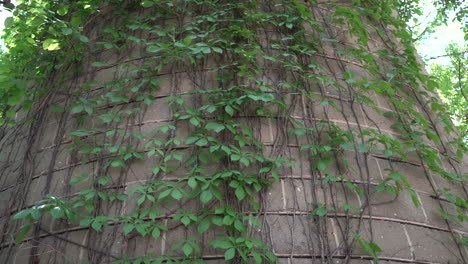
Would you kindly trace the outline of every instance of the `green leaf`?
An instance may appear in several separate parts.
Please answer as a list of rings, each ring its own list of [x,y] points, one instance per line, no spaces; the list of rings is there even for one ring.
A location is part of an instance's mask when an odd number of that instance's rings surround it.
[[[200,234],[202,234],[208,230],[210,226],[210,219],[207,217],[203,219],[198,226],[197,229]]]
[[[73,33],[73,30],[70,28],[62,28],[61,30],[64,35],[69,35]]]
[[[386,184],[382,183],[376,186],[376,188],[377,192],[381,192],[385,190],[385,185]]]
[[[366,145],[360,144],[358,144],[356,145],[359,152],[363,152],[365,153],[369,151],[369,149]]]
[[[158,196],[158,200],[161,200],[168,196],[169,196],[169,195],[172,191],[172,189],[168,189],[166,190],[159,194],[161,195]]]
[[[235,192],[235,194],[239,201],[242,201],[245,197],[246,196],[243,187],[238,187]]]
[[[216,248],[226,249],[231,248],[233,247],[232,243],[229,241],[219,240],[215,240],[213,243],[213,247]]]
[[[193,251],[193,249],[187,242],[182,248],[183,253],[187,256],[189,256]]]
[[[18,243],[22,242],[27,234],[31,229],[32,228],[32,224],[27,224],[25,225],[24,225],[20,228],[15,240],[16,243]]]
[[[225,260],[230,260],[234,258],[235,256],[235,248],[232,248],[228,249],[225,253]]]
[[[211,191],[212,190],[208,190],[203,192],[202,192],[200,196],[200,199],[203,204],[205,204],[209,202],[213,197],[213,195]]]
[[[5,29],[6,28],[8,28],[13,25],[14,21],[13,17],[7,17],[4,22]]]
[[[102,227],[102,223],[97,221],[94,221],[91,225],[92,228],[97,231],[100,231]]]
[[[68,12],[68,5],[63,5],[65,6],[61,6],[57,11],[57,14],[61,16],[63,16],[67,14]]]
[[[155,227],[152,232],[151,234],[154,239],[158,239],[160,236],[161,232],[159,228],[157,227]]]
[[[234,223],[234,226],[236,230],[242,233],[245,232],[245,228],[241,221],[237,219],[236,219]]]
[[[148,53],[149,52],[155,53],[158,52],[162,50],[162,48],[155,46],[149,46],[147,49]]]
[[[83,111],[84,109],[85,108],[81,105],[76,105],[78,106],[73,107],[71,111],[73,113],[79,113]]]
[[[320,170],[321,171],[325,171],[323,172],[327,171],[327,169],[326,162],[323,160],[318,160],[316,166],[318,167],[316,168]]]
[[[135,225],[133,224],[126,224],[125,226],[124,224],[123,231],[125,235],[126,235],[130,233],[135,227]]]
[[[252,251],[251,253],[254,259],[257,264],[261,264],[262,262],[262,258],[260,254],[255,251]]]
[[[305,128],[297,128],[295,129],[291,129],[288,134],[291,135],[301,136],[305,134]]]
[[[419,208],[420,204],[419,198],[418,197],[416,193],[413,189],[408,189],[408,191],[410,194],[412,201],[416,208]]]
[[[65,108],[62,106],[57,105],[53,105],[49,108],[51,112],[64,112]]]
[[[64,212],[63,212],[62,208],[58,207],[54,207],[50,212],[51,216],[56,219],[60,218],[64,216]]]
[[[89,38],[83,35],[80,35],[79,38],[80,41],[86,43],[88,43],[89,42]]]
[[[375,252],[382,252],[382,249],[376,244],[372,242],[369,242],[369,245],[371,249]]]
[[[73,27],[79,27],[82,22],[82,20],[80,16],[78,15],[80,14],[75,14],[71,20],[70,22]]]
[[[212,130],[216,132],[217,133],[218,133],[225,129],[225,126],[221,124],[217,123],[208,123],[205,127],[205,129],[210,130]]]
[[[324,216],[327,214],[327,209],[324,207],[320,207],[318,208],[313,211],[313,215]]]
[[[195,126],[199,126],[200,122],[199,121],[196,117],[193,117],[189,120],[191,124]]]
[[[181,218],[180,221],[186,226],[188,226],[189,225],[191,221],[189,217],[187,216],[185,216]]]
[[[198,146],[204,146],[208,144],[208,143],[207,139],[203,138],[199,139],[195,144]]]
[[[146,197],[147,196],[143,195],[137,200],[137,203],[139,206],[144,203],[145,199],[146,201]]]
[[[106,67],[110,65],[111,64],[100,62],[93,62],[91,65],[94,67]]]
[[[39,208],[35,207],[36,208],[30,209],[31,215],[34,220],[39,220],[41,218],[42,214],[41,210]]]
[[[196,188],[197,184],[197,182],[195,178],[193,177],[189,179],[188,182],[189,187],[193,188],[192,189]]]
[[[176,200],[180,200],[183,196],[183,195],[179,190],[175,189],[174,189],[171,194],[172,197]]]
[[[213,51],[214,51],[221,54],[223,53],[223,50],[221,48],[217,47],[212,47]]]
[[[121,160],[115,160],[111,162],[111,166],[114,167],[120,167],[125,168],[126,166],[125,162]]]
[[[6,117],[10,118],[14,118],[16,114],[16,111],[13,109],[8,109],[10,110],[6,111],[5,116],[6,114]]]
[[[54,39],[47,39],[43,41],[43,49],[46,50],[52,51],[60,49],[60,46],[58,41]]]
[[[23,210],[14,215],[13,219],[16,220],[24,219],[26,216],[30,215],[30,211],[32,210],[28,209],[25,209],[27,210]]]
[[[148,0],[144,0],[141,4],[143,7],[147,8],[153,6],[155,3],[152,1]]]
[[[384,150],[383,154],[388,157],[392,156],[393,154],[393,152],[391,150],[387,149],[385,150]]]
[[[225,109],[226,113],[230,115],[231,116],[235,115],[234,114],[234,110],[230,105],[226,105],[228,106],[225,106]]]
[[[84,219],[80,221],[80,226],[89,226],[93,221],[93,219]]]

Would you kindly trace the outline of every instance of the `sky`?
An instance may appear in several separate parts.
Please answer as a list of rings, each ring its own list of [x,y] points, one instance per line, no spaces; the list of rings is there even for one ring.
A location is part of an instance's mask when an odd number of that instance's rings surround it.
[[[11,13],[3,8],[1,4],[0,6],[0,32],[3,32],[4,26],[4,21],[7,17],[11,16]],[[3,42],[0,38],[0,47],[3,46]],[[13,3],[16,1],[12,1]]]
[[[449,17],[447,25],[442,25],[435,28],[435,32],[426,36],[426,37],[416,43],[416,47],[420,55],[424,58],[435,57],[446,54],[445,49],[450,43],[456,43],[463,47],[464,43],[464,34],[461,23],[457,21],[453,21],[455,16],[455,12],[449,13]],[[425,18],[433,18],[436,13],[436,7],[429,2],[431,1],[422,1],[423,8],[423,15],[418,17],[424,26],[429,19]],[[448,57],[440,57],[440,58],[429,60],[428,63],[436,63],[446,65],[450,62]]]
[[[445,47],[452,42],[459,43],[457,44],[463,45],[464,41],[464,34],[461,28],[461,24],[458,22],[449,22],[448,25],[443,25],[436,28],[436,32],[415,44],[420,55],[424,58],[433,57],[445,54]],[[11,16],[11,13],[0,7],[0,32],[2,32],[4,25],[4,21],[6,17]],[[433,16],[435,10],[433,5],[427,4],[424,9],[424,13],[421,18]],[[433,60],[430,60],[429,63],[449,64],[449,61],[447,57],[444,57]],[[0,40],[0,45],[4,44]],[[12,1],[13,3],[16,1]]]

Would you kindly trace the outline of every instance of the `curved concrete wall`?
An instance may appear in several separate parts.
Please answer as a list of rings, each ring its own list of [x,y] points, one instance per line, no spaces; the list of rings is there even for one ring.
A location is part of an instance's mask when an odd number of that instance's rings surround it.
[[[225,230],[212,226],[203,236],[197,235],[196,226],[185,227],[171,217],[181,208],[196,212],[203,207],[198,201],[187,199],[160,204],[161,216],[156,220],[169,227],[158,240],[132,232],[124,236],[121,224],[112,223],[100,232],[62,220],[52,220],[47,215],[22,244],[14,244],[14,234],[19,224],[10,219],[17,211],[31,206],[48,194],[63,198],[76,198],[80,191],[94,187],[91,182],[69,183],[72,178],[91,173],[112,177],[112,184],[95,187],[104,192],[126,193],[134,187],[156,179],[151,170],[160,160],[155,156],[144,161],[133,158],[127,161],[128,168],[105,167],[113,155],[87,159],[86,155],[70,149],[73,144],[79,149],[112,142],[127,146],[146,154],[149,149],[144,147],[148,140],[168,136],[153,129],[170,124],[177,126],[176,137],[187,138],[196,128],[186,120],[174,121],[174,111],[166,98],[179,94],[189,106],[196,108],[210,100],[201,92],[218,86],[217,73],[210,70],[230,59],[224,55],[209,56],[195,65],[166,65],[153,77],[159,81],[158,89],[152,90],[145,84],[141,90],[150,91],[155,100],[149,105],[133,100],[142,94],[128,92],[129,101],[113,102],[103,96],[116,87],[114,81],[131,77],[137,80],[143,76],[131,70],[153,63],[147,56],[147,46],[140,42],[126,45],[122,50],[105,50],[95,45],[85,61],[83,71],[76,73],[77,64],[62,71],[68,74],[62,83],[70,92],[51,92],[41,105],[16,118],[20,121],[34,119],[35,123],[7,129],[1,141],[0,212],[0,229],[2,234],[0,258],[3,263],[108,263],[125,255],[133,257],[149,254],[182,254],[177,251],[171,253],[171,247],[183,238],[196,237],[202,249],[202,255],[208,263],[225,263],[222,251],[211,248],[207,243]],[[251,228],[250,233],[271,247],[282,263],[372,263],[372,258],[355,243],[349,248],[354,232],[379,245],[383,250],[380,263],[464,263],[467,258],[467,249],[455,242],[468,232],[465,226],[443,219],[438,210],[454,211],[454,207],[434,191],[449,187],[459,195],[466,197],[465,189],[429,172],[416,153],[404,161],[383,155],[376,151],[356,152],[352,149],[334,153],[337,162],[329,166],[333,173],[344,176],[368,193],[368,198],[361,197],[341,183],[323,183],[324,175],[312,167],[316,161],[300,148],[308,143],[327,145],[326,131],[321,131],[312,139],[287,135],[294,126],[274,105],[268,105],[274,118],[268,118],[247,107],[236,113],[234,118],[251,128],[256,139],[264,144],[264,152],[267,156],[291,159],[296,166],[280,169],[278,178],[266,192],[257,194],[262,203],[262,212],[258,214],[246,203],[239,207],[246,212],[252,212],[262,224],[262,228]],[[312,127],[324,120],[329,120],[345,131],[355,132],[370,128],[379,129],[382,134],[398,138],[402,136],[392,126],[394,120],[382,116],[378,111],[387,112],[395,108],[386,97],[373,92],[362,93],[342,77],[345,71],[354,71],[357,77],[384,78],[369,72],[363,63],[340,55],[338,50],[356,46],[356,40],[348,34],[349,28],[326,20],[330,6],[319,4],[310,10],[320,23],[327,26],[325,37],[339,40],[335,42],[323,41],[312,59],[323,71],[310,70],[315,74],[328,75],[335,83],[326,83],[318,80],[303,84],[314,100],[281,85],[298,77],[295,71],[266,60],[258,59],[264,70],[262,78],[280,92],[272,94],[288,103],[287,108],[291,116]],[[142,108],[137,112],[124,116],[118,124],[104,124],[97,118],[80,120],[80,115],[71,113],[70,109],[79,97],[89,100],[103,98],[102,102],[94,107],[94,115]],[[415,207],[408,192],[403,191],[397,196],[384,192],[377,192],[376,187],[389,173],[389,167],[407,177],[421,203],[419,208]],[[171,161],[176,171],[159,175],[160,180],[176,182],[191,166],[186,164],[198,149],[182,143],[177,149],[184,159]],[[106,8],[87,31],[92,43],[105,39],[106,34],[101,32],[109,25],[118,25],[121,21]],[[96,215],[127,215],[135,208],[137,195],[124,202],[99,201]],[[367,49],[370,54],[380,50],[396,53],[387,45],[391,37],[381,35],[369,27],[370,37]],[[268,49],[271,42],[282,38],[284,33],[273,27],[258,29],[258,38],[272,57],[275,52]],[[140,132],[144,138],[140,141],[132,137],[124,138],[117,133],[109,138],[103,131],[115,125],[127,132]],[[448,159],[443,161],[445,169],[460,173],[467,173],[467,159],[462,164]],[[318,204],[339,208],[322,217],[309,215]],[[98,131],[88,136],[70,136],[70,132],[82,127]],[[144,30],[129,30],[129,34],[142,38],[155,37]],[[377,105],[376,109],[360,102],[359,94],[365,95]],[[65,106],[65,113],[56,113],[46,110],[51,105]],[[223,170],[227,165],[222,162],[212,162],[209,170]],[[344,204],[364,209],[362,213],[342,210]],[[391,60],[380,59],[378,63],[385,69],[392,69]],[[435,116],[426,116],[428,105],[418,104],[417,108],[428,118],[435,120]],[[106,67],[90,67],[93,60],[108,63]],[[323,100],[333,101],[337,107],[321,104]],[[255,168],[239,167],[242,171],[255,172]],[[238,78],[237,82],[251,85],[249,81]],[[85,87],[90,88],[78,93],[74,92]],[[217,138],[229,142],[225,135]],[[343,160],[349,163],[348,167],[343,166]],[[226,197],[232,196],[226,188]],[[51,77],[50,84],[58,80]],[[451,137],[444,135],[446,143]],[[270,6],[265,4],[265,13]]]

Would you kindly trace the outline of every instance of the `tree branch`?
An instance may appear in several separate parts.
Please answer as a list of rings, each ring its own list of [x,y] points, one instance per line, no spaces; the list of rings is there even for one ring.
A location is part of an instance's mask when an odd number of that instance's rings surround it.
[[[427,58],[430,59],[430,60],[439,58],[444,57],[455,55],[461,55],[467,53],[468,53],[468,50],[463,51],[459,52],[458,52],[446,54],[432,57]]]

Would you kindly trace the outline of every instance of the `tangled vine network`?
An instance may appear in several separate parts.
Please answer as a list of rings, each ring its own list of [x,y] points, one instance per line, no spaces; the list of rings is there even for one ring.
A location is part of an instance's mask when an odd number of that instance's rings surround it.
[[[7,49],[0,57],[0,174],[0,260],[4,263],[226,263],[375,263],[467,263],[466,184],[468,169],[467,149],[454,127],[436,93],[436,83],[427,77],[413,46],[412,37],[402,16],[409,16],[413,4],[394,0],[307,1],[293,0],[78,0],[74,1],[24,0],[6,4],[15,15],[7,19],[4,39]]]

